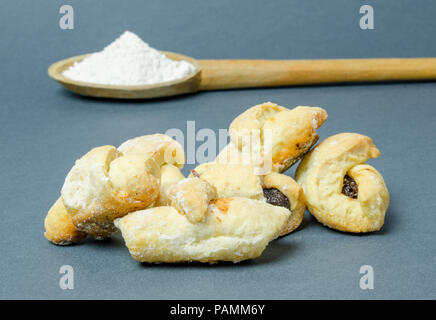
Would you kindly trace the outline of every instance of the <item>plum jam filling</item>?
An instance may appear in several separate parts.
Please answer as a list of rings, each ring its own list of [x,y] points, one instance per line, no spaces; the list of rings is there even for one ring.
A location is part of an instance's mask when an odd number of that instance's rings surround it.
[[[282,192],[275,188],[264,188],[263,191],[265,197],[267,202],[268,203],[272,205],[286,207],[284,208],[290,209],[290,204],[289,200]]]
[[[357,199],[358,197],[358,188],[357,184],[354,179],[347,175],[345,175],[343,183],[342,192],[345,195],[353,199]]]

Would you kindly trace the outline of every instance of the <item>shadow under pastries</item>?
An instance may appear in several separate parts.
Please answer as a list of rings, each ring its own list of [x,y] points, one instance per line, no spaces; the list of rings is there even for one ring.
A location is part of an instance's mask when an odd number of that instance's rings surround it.
[[[94,247],[103,250],[106,248],[125,248],[124,240],[122,238],[121,233],[117,232],[107,239],[99,240],[94,239],[93,237],[88,235],[85,239],[72,245],[77,246],[85,245],[89,247]]]

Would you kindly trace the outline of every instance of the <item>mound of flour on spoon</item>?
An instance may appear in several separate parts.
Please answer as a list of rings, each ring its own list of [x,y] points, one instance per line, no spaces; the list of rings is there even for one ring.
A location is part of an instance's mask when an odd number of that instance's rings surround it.
[[[176,61],[170,59],[156,49],[152,48],[135,34],[131,32],[127,31],[100,52],[94,53],[83,60],[75,63],[69,68],[63,72],[64,76],[72,80],[98,84],[121,85],[142,85],[153,84],[180,79],[194,72],[195,68],[192,64],[186,61]]]

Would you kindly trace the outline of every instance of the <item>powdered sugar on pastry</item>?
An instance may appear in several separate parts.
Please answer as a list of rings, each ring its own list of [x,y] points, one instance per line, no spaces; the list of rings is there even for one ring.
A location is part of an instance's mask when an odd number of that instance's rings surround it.
[[[71,221],[78,230],[90,234],[99,239],[109,237],[116,229],[113,220],[130,212],[148,207],[157,199],[159,193],[160,175],[160,170],[154,159],[145,155],[133,154],[125,155],[112,146],[101,146],[93,149],[77,161],[66,177],[61,193],[64,205],[71,217]]]
[[[170,201],[170,205],[177,209],[182,214],[186,216],[188,220],[194,223],[203,221],[210,201],[217,197],[216,189],[205,180],[198,178],[186,178],[171,186],[168,191],[168,198]]]
[[[181,214],[173,207],[161,207],[135,212],[116,220],[116,225],[121,231],[127,246],[133,258],[142,262],[168,262],[199,261],[203,262],[230,261],[236,262],[257,257],[261,254],[269,242],[279,235],[289,216],[290,212],[284,208],[272,206],[262,201],[243,198],[228,198],[225,205],[216,204],[221,200],[217,199],[214,205],[209,205],[204,221],[194,223]],[[160,221],[165,221],[164,225]]]

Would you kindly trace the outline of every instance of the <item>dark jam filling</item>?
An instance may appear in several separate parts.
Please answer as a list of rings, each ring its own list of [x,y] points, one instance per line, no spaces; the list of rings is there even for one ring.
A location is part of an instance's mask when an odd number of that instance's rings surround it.
[[[264,191],[263,192],[267,202],[268,203],[272,205],[286,207],[284,208],[290,209],[290,204],[289,200],[282,192],[275,188],[266,188],[262,190]]]
[[[342,192],[345,195],[351,198],[356,199],[358,198],[358,188],[357,184],[354,179],[347,175],[345,175],[343,183]]]

